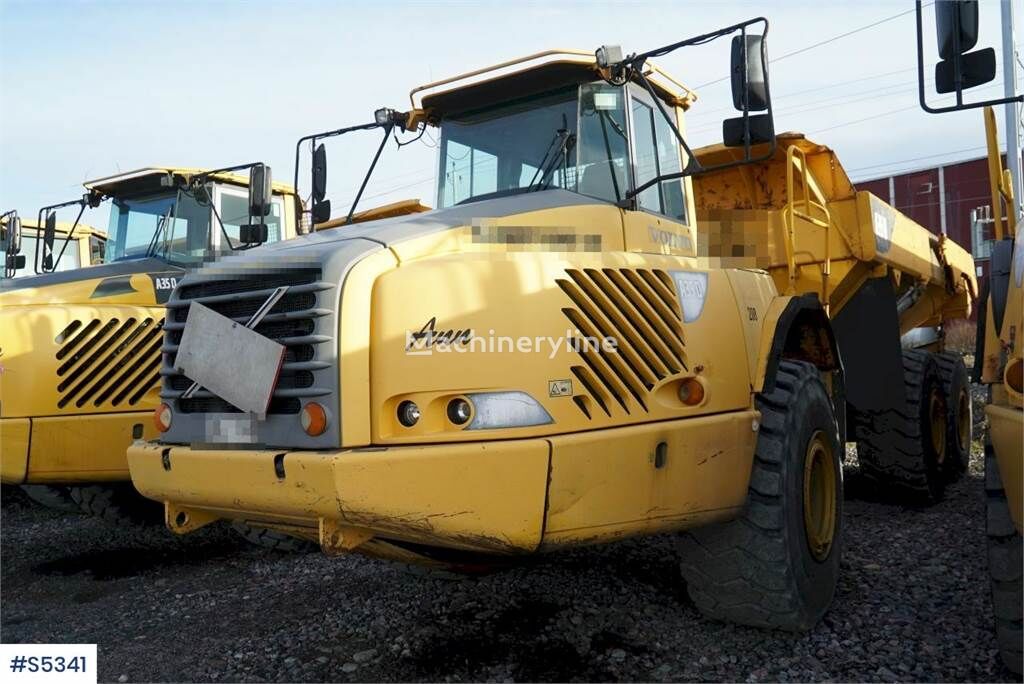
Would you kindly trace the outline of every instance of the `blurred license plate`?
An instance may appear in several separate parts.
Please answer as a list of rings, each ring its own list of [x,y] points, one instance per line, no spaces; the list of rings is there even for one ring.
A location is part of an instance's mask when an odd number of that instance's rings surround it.
[[[207,415],[205,426],[205,442],[213,444],[252,444],[257,442],[257,422],[254,414],[222,415]]]

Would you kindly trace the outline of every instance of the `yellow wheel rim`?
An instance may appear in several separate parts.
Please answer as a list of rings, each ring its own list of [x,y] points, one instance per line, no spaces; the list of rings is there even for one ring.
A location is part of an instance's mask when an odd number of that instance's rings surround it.
[[[836,476],[831,448],[822,432],[818,431],[811,437],[805,455],[803,485],[803,503],[805,531],[811,555],[818,561],[823,561],[829,554],[835,535],[837,501],[836,496]]]
[[[934,390],[929,397],[929,414],[931,430],[931,440],[936,459],[940,465],[944,462],[946,455],[947,417],[945,403],[939,390]]]
[[[961,389],[958,396],[958,413],[957,420],[959,445],[962,451],[966,453],[970,448],[971,424],[971,411],[970,398],[966,389]]]

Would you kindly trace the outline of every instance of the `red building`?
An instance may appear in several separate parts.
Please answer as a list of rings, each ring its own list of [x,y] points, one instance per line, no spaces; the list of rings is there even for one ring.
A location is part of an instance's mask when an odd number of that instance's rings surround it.
[[[870,191],[936,234],[945,234],[974,255],[979,280],[988,276],[989,259],[993,234],[991,219],[991,198],[986,157],[951,163],[855,182],[856,189]]]

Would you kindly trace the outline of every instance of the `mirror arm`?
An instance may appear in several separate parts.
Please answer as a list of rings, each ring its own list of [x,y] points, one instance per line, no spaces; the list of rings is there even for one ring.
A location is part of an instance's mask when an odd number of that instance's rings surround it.
[[[301,195],[299,187],[299,166],[301,155],[301,148],[304,142],[312,141],[312,147],[315,149],[316,142],[321,139],[341,136],[351,132],[366,130],[371,130],[382,126],[375,121],[370,123],[356,125],[318,133],[307,135],[299,138],[296,144],[294,175],[294,188],[296,195],[296,216],[300,218],[303,213]]]
[[[78,214],[73,224],[66,237],[59,253],[53,263],[53,267],[51,272],[56,270],[65,251],[69,242],[72,238],[77,227],[84,213],[86,207],[86,203],[83,199],[81,202]]]
[[[962,94],[959,52],[954,59],[954,77],[957,84],[957,104],[941,107],[931,107],[926,100],[924,66],[923,35],[922,17],[923,9],[921,0],[916,0],[915,4],[916,14],[919,102],[922,109],[928,113],[937,114],[991,106],[993,107],[1013,103],[1024,103],[1024,93],[1013,97],[998,98],[963,104]],[[959,48],[959,13],[957,13],[957,30],[954,35],[955,47]]]
[[[626,198],[632,200],[643,191],[661,181],[671,180],[693,174],[700,173],[704,169],[697,160],[672,118],[642,71],[642,62],[636,73],[645,89],[651,97],[661,115],[665,119],[676,138],[687,154],[687,166],[683,171],[671,174],[665,174],[656,176],[644,184],[627,191]]]
[[[84,198],[68,201],[44,207],[40,209],[37,215],[37,225],[42,227],[45,223],[44,216],[59,209],[75,205],[79,205],[80,209],[77,217],[62,246],[60,254],[62,256],[67,245],[84,212],[87,202]],[[51,271],[41,270],[42,262],[42,250],[37,247],[34,259],[33,267],[36,274],[53,272],[60,258],[60,256],[53,262]]]
[[[345,221],[345,225],[351,224],[353,216],[358,204],[378,161],[394,127],[394,123],[390,123],[384,126],[384,134],[372,161],[363,180],[359,190],[351,206]],[[378,125],[374,124],[375,128]]]

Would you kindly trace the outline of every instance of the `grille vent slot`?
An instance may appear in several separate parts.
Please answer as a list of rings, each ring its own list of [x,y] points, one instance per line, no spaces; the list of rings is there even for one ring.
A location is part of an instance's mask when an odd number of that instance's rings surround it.
[[[651,390],[665,379],[687,370],[681,312],[674,284],[670,276],[660,269],[598,269],[566,270],[567,278],[558,279],[557,283],[572,303],[561,310],[582,337],[597,340],[599,344],[583,345],[576,350],[582,364],[571,366],[570,371],[597,407],[589,410],[584,397],[574,403],[589,420],[598,409],[610,418],[614,410],[630,415],[636,411],[647,413]],[[599,342],[606,338],[614,340],[616,351],[604,351]]]
[[[60,362],[56,374],[58,398],[57,406],[62,409],[71,404],[80,409],[88,405],[95,407],[106,405],[111,407],[134,406],[151,390],[158,386],[159,379],[160,349],[163,320],[130,318],[124,319],[92,320],[87,323],[73,321],[56,337],[57,344],[65,343],[57,351],[55,357]]]
[[[181,399],[180,395],[192,384],[188,378],[173,371],[174,363],[192,301],[199,302],[224,316],[244,324],[278,286],[290,286],[289,290],[275,305],[254,330],[286,347],[284,362],[268,410],[268,414],[296,414],[301,410],[302,399],[328,395],[330,391],[317,384],[318,373],[328,368],[328,363],[317,360],[316,347],[333,339],[330,335],[318,333],[318,320],[331,314],[331,309],[319,307],[319,293],[332,287],[329,283],[320,282],[320,271],[316,269],[296,269],[288,272],[266,273],[254,272],[183,284],[167,304],[169,321],[165,327],[164,344],[165,362],[160,372],[164,377],[162,397],[176,401],[178,409],[184,413],[239,413],[238,409],[206,390],[197,390],[190,399]]]

